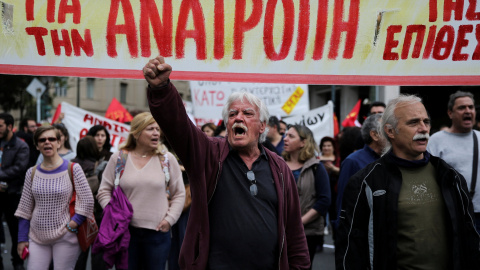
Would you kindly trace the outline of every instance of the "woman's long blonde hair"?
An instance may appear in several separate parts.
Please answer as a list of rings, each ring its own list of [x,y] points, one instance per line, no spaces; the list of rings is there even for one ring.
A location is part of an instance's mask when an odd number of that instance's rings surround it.
[[[126,142],[119,147],[120,150],[132,151],[136,149],[137,143],[137,139],[134,137],[138,137],[143,130],[148,126],[156,122],[151,113],[149,112],[144,112],[135,116],[131,122],[131,128],[128,136]],[[160,141],[155,152],[156,155],[163,156],[167,152],[167,148],[160,139]],[[160,131],[161,134],[161,128]]]

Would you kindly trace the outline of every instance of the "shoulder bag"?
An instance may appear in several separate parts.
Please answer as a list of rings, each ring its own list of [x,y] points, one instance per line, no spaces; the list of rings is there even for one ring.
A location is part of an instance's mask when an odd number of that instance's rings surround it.
[[[78,227],[78,231],[77,235],[79,244],[83,252],[85,252],[95,240],[97,236],[98,232],[98,226],[97,226],[93,212],[87,216],[85,221]],[[76,195],[75,186],[73,178],[73,167],[75,163],[69,161],[68,172],[72,183],[73,191],[72,198],[69,205],[70,215],[72,218],[75,213],[75,209]]]

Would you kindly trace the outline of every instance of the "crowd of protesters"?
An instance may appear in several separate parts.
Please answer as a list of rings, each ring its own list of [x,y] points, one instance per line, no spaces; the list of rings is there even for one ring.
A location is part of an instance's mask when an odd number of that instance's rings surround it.
[[[23,119],[15,134],[13,117],[7,113],[0,113],[0,213],[8,224],[12,245],[10,252],[14,269],[25,269],[24,260],[29,269],[86,269],[89,255],[93,270],[110,268],[106,261],[114,260],[116,269],[196,269],[311,269],[315,253],[323,249],[324,235],[332,233],[336,250],[336,269],[480,269],[479,231],[480,219],[479,188],[475,185],[478,172],[478,145],[474,129],[476,117],[474,98],[471,93],[457,92],[451,96],[447,111],[453,126],[432,136],[429,145],[430,120],[421,100],[415,96],[400,96],[389,103],[374,102],[362,127],[345,128],[336,137],[323,137],[318,145],[310,128],[300,125],[288,125],[282,120],[270,115],[261,100],[248,93],[235,93],[227,100],[218,125],[209,123],[197,128],[179,105],[181,100],[169,78],[171,67],[159,57],[149,61],[142,70],[149,85],[148,98],[151,112],[140,113],[133,118],[127,141],[113,154],[109,131],[102,125],[92,126],[85,137],[80,139],[75,150],[71,148],[69,130],[61,123],[38,127],[34,119]],[[75,234],[91,212],[101,228],[103,210],[109,203],[118,185],[134,210],[125,236],[118,242],[128,250],[128,260],[118,260],[117,253],[106,250],[94,253],[91,249],[82,252]],[[69,213],[69,203],[74,189],[77,197],[74,216]]]

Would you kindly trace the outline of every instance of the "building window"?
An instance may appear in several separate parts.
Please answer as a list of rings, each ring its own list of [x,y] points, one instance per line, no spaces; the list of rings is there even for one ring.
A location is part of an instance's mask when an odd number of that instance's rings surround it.
[[[87,99],[94,99],[94,85],[95,79],[93,78],[87,78]]]
[[[60,84],[59,83],[55,83],[55,96],[58,97],[66,97],[67,95],[67,89],[66,87],[60,86]]]
[[[120,86],[120,102],[124,104],[126,103],[127,92],[127,88],[128,84],[126,83],[121,83]]]

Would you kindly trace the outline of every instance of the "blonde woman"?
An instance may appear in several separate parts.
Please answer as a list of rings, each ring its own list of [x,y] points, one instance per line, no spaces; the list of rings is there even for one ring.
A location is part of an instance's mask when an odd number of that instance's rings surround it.
[[[53,126],[43,126],[38,128],[34,135],[34,142],[37,148],[43,156],[43,160],[40,165],[36,166],[35,174],[32,178],[33,167],[27,171],[20,203],[15,214],[19,219],[19,241],[17,249],[20,256],[25,248],[29,249],[28,269],[48,270],[51,260],[53,259],[55,269],[73,269],[81,250],[76,236],[77,229],[85,220],[87,215],[93,212],[94,199],[88,183],[80,164],[74,164],[72,172],[73,180],[69,175],[69,162],[61,157],[58,152],[60,145],[61,132]],[[75,215],[71,217],[69,211],[69,204],[72,197],[74,187],[76,194]]]
[[[329,179],[326,171],[324,167],[315,156],[315,152],[317,147],[312,132],[308,127],[299,125],[293,125],[287,131],[284,140],[284,151],[282,154],[288,166],[291,170],[297,183],[297,187],[298,191],[303,224],[310,256],[310,260],[313,265],[313,259],[316,252],[316,247],[322,243],[324,231],[324,217],[330,204],[330,192]]]
[[[128,252],[128,269],[164,269],[170,248],[170,228],[179,218],[183,209],[185,197],[185,190],[181,170],[176,159],[167,149],[160,139],[161,131],[159,126],[149,112],[136,115],[131,123],[131,130],[125,144],[121,146],[119,150],[128,152],[123,173],[120,179],[120,186],[127,197],[133,208],[133,216],[129,229],[131,236]],[[116,164],[120,153],[118,152],[112,155],[103,174],[102,182],[98,192],[97,198],[103,209],[109,203],[114,186]],[[170,204],[167,197],[170,196]]]

